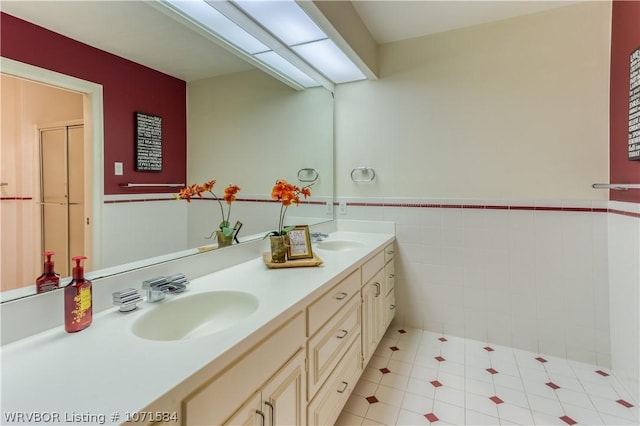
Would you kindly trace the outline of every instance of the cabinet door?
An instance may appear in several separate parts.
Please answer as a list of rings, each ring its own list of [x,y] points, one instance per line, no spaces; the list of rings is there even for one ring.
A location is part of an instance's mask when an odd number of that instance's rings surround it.
[[[270,426],[283,425],[306,425],[306,399],[305,394],[306,382],[304,350],[301,350],[266,384],[262,391],[262,410],[267,418],[265,424]]]
[[[265,413],[261,409],[261,392],[256,392],[235,414],[224,423],[225,425],[234,426],[265,426]]]
[[[382,286],[383,280],[383,271],[381,270],[362,288],[362,347],[365,366],[373,354],[384,332],[382,324],[383,316],[382,308],[384,299]]]

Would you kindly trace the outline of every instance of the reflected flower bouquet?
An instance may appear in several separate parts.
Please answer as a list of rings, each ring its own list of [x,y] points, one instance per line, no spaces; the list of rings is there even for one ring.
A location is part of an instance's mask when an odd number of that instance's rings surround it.
[[[189,203],[193,197],[203,198],[203,192],[209,192],[218,203],[220,207],[222,219],[219,225],[219,228],[226,237],[230,237],[235,229],[231,227],[230,222],[231,203],[236,200],[236,194],[242,189],[236,185],[230,184],[224,191],[224,195],[222,199],[228,204],[227,214],[225,215],[224,209],[220,198],[218,198],[212,190],[217,180],[212,180],[201,184],[203,185],[193,184],[182,189],[181,189],[179,193],[174,195],[177,200],[185,199]],[[207,238],[212,238],[214,232]]]

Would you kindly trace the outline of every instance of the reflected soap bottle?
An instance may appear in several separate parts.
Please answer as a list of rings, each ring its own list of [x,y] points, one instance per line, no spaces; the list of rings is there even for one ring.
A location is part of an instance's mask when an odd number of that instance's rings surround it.
[[[60,275],[54,272],[54,263],[51,258],[55,253],[51,251],[47,251],[43,254],[46,258],[44,263],[43,272],[36,280],[36,287],[37,293],[41,293],[53,290],[59,288]]]
[[[81,264],[81,261],[86,259],[86,256],[76,256],[71,259],[77,264],[73,269],[73,279],[64,289],[64,302],[65,328],[66,332],[71,333],[80,331],[88,327],[92,321],[92,283],[84,277],[84,268]]]

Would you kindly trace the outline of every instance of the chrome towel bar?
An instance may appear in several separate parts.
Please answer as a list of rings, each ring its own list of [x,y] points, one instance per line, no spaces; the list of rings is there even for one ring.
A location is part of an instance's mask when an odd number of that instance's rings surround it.
[[[126,188],[141,187],[183,187],[186,185],[183,183],[176,183],[154,184],[143,184],[127,183],[123,183],[125,184],[120,184],[120,187]]]
[[[595,189],[602,189],[623,190],[636,189],[640,189],[640,184],[608,184],[596,183],[591,186]]]

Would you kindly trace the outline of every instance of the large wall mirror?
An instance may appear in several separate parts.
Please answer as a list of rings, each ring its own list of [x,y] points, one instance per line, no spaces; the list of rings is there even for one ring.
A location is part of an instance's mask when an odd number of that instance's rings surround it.
[[[285,179],[302,187],[314,179],[310,201],[290,209],[287,216],[291,224],[313,224],[333,219],[333,96],[329,91],[319,88],[297,91],[259,70],[244,65],[237,69],[187,81],[187,184],[216,180],[215,193],[220,197],[228,183],[240,185],[239,200],[232,205],[231,222],[241,221],[243,225],[239,237],[241,242],[258,239],[277,226],[279,205],[270,201],[271,188],[276,179]],[[96,260],[96,266],[87,273],[93,279],[178,257],[198,254],[200,248],[214,244],[208,237],[221,220],[219,206],[213,202],[196,201],[189,203],[172,198],[179,188],[160,193],[104,195],[101,174],[113,172],[113,164],[105,164],[100,146],[91,145],[97,139],[91,133],[101,131],[101,123],[92,123],[84,133],[91,141],[85,154],[86,174],[95,176],[84,192],[92,198],[84,201],[93,209],[93,232],[90,250]],[[21,249],[19,255],[33,267],[20,282],[3,283],[2,302],[35,294],[34,283],[42,268],[42,236],[38,224],[43,224],[41,188],[31,191],[33,200],[10,200],[12,187],[2,186],[3,253],[16,249],[5,245],[5,236],[11,234],[14,241],[25,240],[21,230],[29,229],[30,250]],[[2,92],[4,108],[6,95],[15,97],[19,91],[22,108],[31,107],[26,103],[39,100],[26,95],[45,91],[48,97],[57,90],[55,82],[44,79],[46,86],[39,87],[38,71],[35,76],[16,71],[4,77],[15,90]],[[43,172],[40,159],[42,154],[40,129],[35,126],[31,139],[13,138],[11,150],[21,146],[31,168],[29,184],[37,185]],[[60,96],[71,98],[80,103],[70,107],[77,116],[78,107],[84,116],[65,119],[40,119],[42,127],[68,122],[74,125],[83,120],[91,120],[91,109],[100,110],[102,105],[92,105],[97,100],[81,88],[76,94],[61,90]],[[149,19],[173,21],[168,26],[180,25],[142,2],[118,2],[119,6],[131,3],[125,13],[141,26]],[[43,2],[38,6],[50,8],[47,13],[53,14],[56,7],[85,7],[87,3],[102,3],[114,13],[108,2]],[[228,64],[238,59],[221,49],[210,48],[208,60],[213,52],[220,56],[218,62]],[[188,50],[187,46],[179,46],[181,39],[172,39],[172,51]],[[8,271],[9,256],[2,255],[0,268]],[[17,10],[14,16],[44,26],[35,20],[16,14],[29,11]],[[30,213],[17,206],[18,202],[31,203]],[[4,146],[8,141],[3,131],[3,153],[9,152]],[[67,263],[60,255],[55,265]],[[144,13],[145,18],[136,18],[135,13]],[[5,13],[12,14],[12,10],[2,6]],[[185,38],[184,43],[194,42]]]

